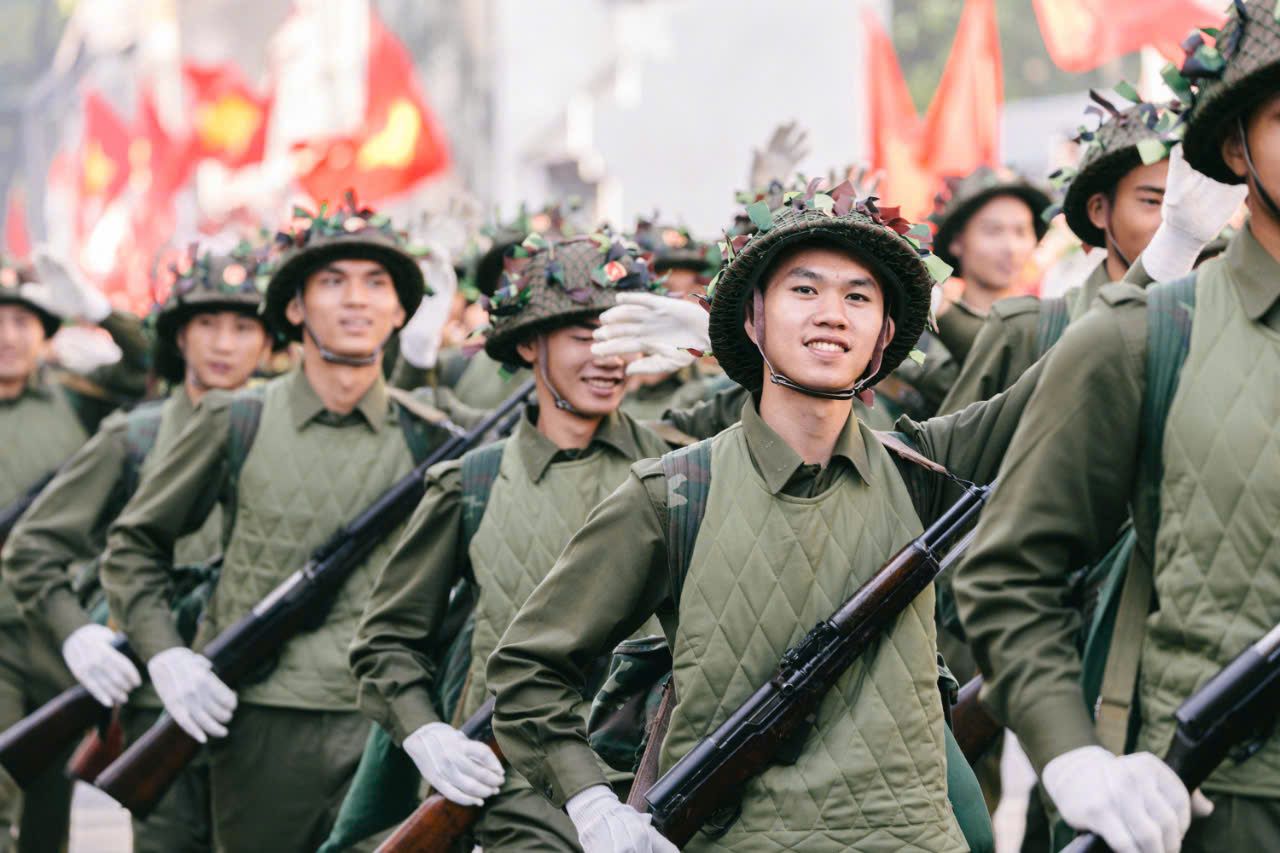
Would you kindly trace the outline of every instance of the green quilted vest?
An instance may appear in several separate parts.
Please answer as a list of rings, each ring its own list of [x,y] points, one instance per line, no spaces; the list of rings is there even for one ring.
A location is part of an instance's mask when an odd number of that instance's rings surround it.
[[[678,699],[659,760],[662,773],[718,725],[772,674],[781,655],[821,619],[826,618],[903,544],[922,530],[897,468],[869,429],[861,427],[872,470],[869,485],[848,474],[823,494],[809,499],[770,494],[752,463],[741,426],[734,426],[711,440],[711,489],[680,597],[673,669]],[[873,650],[844,674],[826,697],[795,765],[773,767],[746,785],[741,814],[721,840],[699,835],[687,850],[781,851],[967,850],[947,798],[943,712],[938,688],[933,592],[923,592]]]
[[[602,443],[585,458],[551,463],[537,482],[533,480],[519,451],[525,431],[537,429],[526,418],[522,418],[504,453],[483,518],[471,542],[469,553],[478,590],[470,669],[458,719],[467,719],[486,699],[484,669],[488,659],[520,607],[552,567],[568,541],[584,523],[589,512],[624,481],[635,460]],[[656,436],[630,422],[642,454],[657,457],[668,450],[668,446]]]
[[[0,401],[0,494],[0,507],[6,506],[20,497],[33,485],[62,465],[88,438],[85,429],[61,390],[47,383],[41,391],[26,391],[14,401]],[[6,587],[0,586],[0,625],[22,621],[16,601]]]
[[[414,465],[396,416],[390,416],[377,433],[356,417],[337,427],[313,419],[300,432],[293,427],[288,398],[290,375],[266,384],[260,423],[241,470],[236,491],[235,523],[226,547],[220,579],[201,628],[201,639],[207,640],[247,613],[279,583],[304,564],[312,552],[340,527],[361,512]],[[316,710],[356,710],[356,683],[347,666],[347,650],[378,570],[399,537],[393,531],[344,585],[322,626],[294,637],[282,650],[278,664],[265,679],[239,692],[242,703]]]
[[[1156,536],[1154,585],[1159,607],[1149,618],[1140,671],[1139,692],[1142,717],[1138,748],[1163,755],[1172,739],[1174,711],[1190,694],[1280,620],[1280,414],[1280,334],[1249,320],[1224,263],[1204,266],[1197,282],[1190,346],[1165,427],[1159,528]],[[1280,798],[1280,738],[1272,737],[1259,753],[1239,765],[1228,762],[1205,783],[1206,790],[1261,797]]]

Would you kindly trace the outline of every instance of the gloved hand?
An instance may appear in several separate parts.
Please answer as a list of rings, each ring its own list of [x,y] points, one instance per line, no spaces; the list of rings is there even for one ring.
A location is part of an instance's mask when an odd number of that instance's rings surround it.
[[[621,802],[607,785],[595,785],[569,798],[565,808],[578,833],[579,841],[585,853],[677,853],[677,847],[650,826],[652,818]]]
[[[112,312],[112,306],[103,293],[52,255],[47,246],[39,246],[35,252],[35,266],[40,282],[48,288],[50,307],[62,319],[84,320],[94,324],[101,323]]]
[[[412,759],[423,777],[434,789],[451,802],[466,806],[481,806],[484,800],[498,793],[505,777],[504,769],[494,752],[486,745],[468,738],[458,730],[445,723],[437,722],[422,726],[405,738],[403,748]]]
[[[421,262],[427,283],[432,293],[424,297],[419,307],[400,332],[400,352],[409,363],[420,369],[429,369],[435,366],[443,336],[443,329],[449,317],[457,287],[457,278],[447,253],[434,248],[428,257]]]
[[[124,703],[131,691],[141,685],[142,679],[137,669],[130,659],[111,645],[115,633],[105,626],[91,623],[74,630],[62,644],[62,655],[68,667],[79,683],[84,686],[97,701],[107,707]]]
[[[797,165],[809,152],[806,146],[807,132],[793,121],[776,126],[769,140],[764,151],[754,150],[749,178],[748,190],[756,190],[764,188],[773,180],[786,184],[791,177]]]
[[[1172,148],[1166,186],[1162,204],[1162,223],[1141,256],[1147,273],[1156,281],[1167,281],[1179,278],[1190,272],[1203,247],[1217,237],[1246,198],[1248,190],[1246,185],[1231,185],[1220,183],[1196,171],[1185,161],[1180,144]]]
[[[1192,817],[1203,817],[1212,812],[1213,805],[1198,792],[1191,796],[1171,768],[1153,754],[1144,752],[1117,757],[1101,746],[1086,746],[1067,752],[1048,762],[1042,774],[1043,786],[1068,824],[1078,830],[1088,830],[1100,835],[1116,853],[1177,853]]]
[[[223,737],[228,733],[224,725],[230,721],[237,702],[235,693],[212,672],[212,664],[209,659],[185,647],[180,646],[168,649],[153,656],[148,663],[148,672],[165,709],[180,727],[201,744],[206,743],[208,736]]]
[[[672,372],[690,364],[696,359],[687,349],[706,352],[711,348],[708,332],[709,313],[695,301],[648,293],[618,293],[616,305],[600,315],[601,326],[593,333],[597,342],[592,347],[592,354],[601,357],[641,352],[646,356],[630,363],[625,371],[628,375],[661,374]]]

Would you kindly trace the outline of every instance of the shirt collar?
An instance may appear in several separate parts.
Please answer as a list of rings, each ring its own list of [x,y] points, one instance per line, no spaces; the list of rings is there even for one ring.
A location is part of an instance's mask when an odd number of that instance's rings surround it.
[[[1251,230],[1251,225],[1247,225],[1231,240],[1224,254],[1225,263],[1231,277],[1237,284],[1243,308],[1251,321],[1258,322],[1265,316],[1280,297],[1280,263],[1258,243]]]
[[[389,400],[384,379],[379,372],[375,381],[360,399],[352,413],[346,416],[329,413],[307,378],[304,370],[300,365],[288,379],[288,399],[295,429],[300,430],[313,420],[322,416],[334,423],[340,423],[353,416],[362,418],[372,431],[379,432],[385,423],[389,413]]]
[[[759,415],[754,400],[749,399],[743,406],[741,423],[750,453],[771,494],[778,495],[803,464],[803,460]],[[841,457],[849,462],[864,482],[870,483],[868,456],[857,418],[851,409],[850,415],[838,437],[831,458]]]
[[[561,449],[536,428],[538,413],[536,407],[530,406],[518,424],[512,439],[525,465],[529,476],[535,483],[541,480]],[[588,451],[598,444],[611,447],[625,458],[635,460],[642,458],[639,447],[626,419],[618,412],[614,412],[601,421],[588,447]]]

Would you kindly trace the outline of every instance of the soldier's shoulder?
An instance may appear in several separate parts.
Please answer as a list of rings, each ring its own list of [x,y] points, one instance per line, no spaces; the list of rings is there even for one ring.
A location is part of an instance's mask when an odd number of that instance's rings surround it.
[[[1147,299],[1146,291],[1141,286],[1124,281],[1103,285],[1098,292],[1098,299],[1103,303],[1111,307],[1130,306],[1146,307]]]
[[[996,301],[990,309],[990,314],[1001,320],[1008,320],[1016,317],[1036,314],[1040,312],[1042,302],[1040,298],[1030,295],[1023,295],[1006,298]]]

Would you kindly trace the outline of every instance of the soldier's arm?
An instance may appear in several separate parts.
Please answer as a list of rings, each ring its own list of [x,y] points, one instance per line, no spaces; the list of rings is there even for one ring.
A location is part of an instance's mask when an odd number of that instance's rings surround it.
[[[738,421],[744,404],[750,398],[750,394],[744,387],[734,385],[689,408],[668,410],[661,419],[687,435],[699,439],[710,438]]]
[[[149,342],[139,318],[126,312],[113,311],[100,325],[111,337],[122,353],[121,358],[114,363],[96,369],[87,377],[114,396],[127,399],[139,399],[145,395],[147,374],[149,367]]]
[[[460,546],[462,523],[460,462],[445,462],[428,472],[425,494],[386,565],[380,570],[349,651],[349,663],[358,683],[358,703],[361,711],[388,731],[398,743],[421,726],[440,721],[431,699],[439,648],[432,648],[432,638],[443,616],[453,582],[466,571],[467,556]]]
[[[587,787],[608,783],[586,738],[586,707],[581,692],[589,670],[597,660],[638,629],[668,596],[669,587],[664,525],[658,515],[665,512],[665,482],[657,459],[637,463],[626,481],[590,514],[584,526],[571,540],[553,568],[516,615],[486,667],[487,684],[496,697],[494,731],[507,759],[531,784],[558,806]]]
[[[127,454],[124,438],[128,423],[122,414],[110,416],[95,435],[64,465],[11,532],[4,550],[3,577],[27,619],[46,624],[59,644],[71,633],[91,621],[72,589],[71,565],[98,557],[103,544],[104,526],[110,519],[103,518],[121,481]]]
[[[1069,329],[1041,363],[1045,368],[1000,470],[1001,481],[981,519],[975,545],[953,583],[963,625],[985,677],[984,701],[1018,736],[1037,770],[1058,754],[1096,741],[1079,685],[1080,663],[1074,640],[1081,618],[1066,596],[1069,572],[1101,557],[1126,518],[1136,467],[1144,379],[1145,311],[1139,301],[1115,305],[1099,304]]]
[[[998,304],[986,318],[955,381],[939,408],[938,415],[944,415],[959,411],[972,403],[989,399],[1010,386],[1035,360],[1035,335],[1038,313],[1034,311],[1023,312],[1007,317]]]
[[[226,475],[226,447],[230,432],[229,411],[231,395],[210,391],[177,438],[169,447],[155,451],[159,455],[128,504],[109,529],[107,550],[101,567],[101,577],[112,616],[129,637],[135,649],[145,661],[165,649],[183,644],[169,608],[170,569],[176,540],[199,529],[221,494]]]

